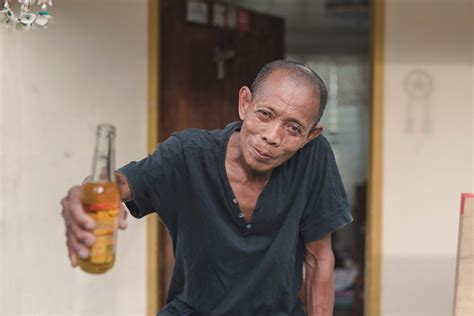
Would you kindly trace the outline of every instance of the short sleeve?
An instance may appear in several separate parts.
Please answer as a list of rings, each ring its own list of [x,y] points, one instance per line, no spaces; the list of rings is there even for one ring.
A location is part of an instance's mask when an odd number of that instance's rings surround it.
[[[181,141],[176,135],[172,135],[169,139],[159,145],[154,153],[139,161],[133,161],[117,170],[125,175],[129,184],[131,191],[133,200],[125,204],[135,218],[139,218],[156,211],[166,226],[170,229],[175,226],[177,218],[176,209],[176,203],[180,190],[180,180],[184,178],[183,155],[183,147]]]
[[[319,137],[313,146],[312,151],[312,159],[314,159],[311,170],[307,170],[312,173],[311,182],[309,183],[308,198],[302,217],[300,224],[300,232],[305,243],[321,239],[327,235],[341,228],[353,220],[348,208],[348,204],[346,195],[342,181],[338,170],[333,152],[329,144],[325,138]]]

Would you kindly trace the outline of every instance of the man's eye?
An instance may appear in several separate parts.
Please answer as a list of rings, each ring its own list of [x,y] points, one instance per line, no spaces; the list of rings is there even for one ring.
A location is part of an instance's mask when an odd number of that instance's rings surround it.
[[[270,118],[271,116],[271,115],[268,111],[260,110],[258,112],[262,117],[266,118]]]
[[[300,129],[299,127],[294,125],[290,125],[289,128],[292,133],[296,135],[301,135],[302,133],[301,127]]]

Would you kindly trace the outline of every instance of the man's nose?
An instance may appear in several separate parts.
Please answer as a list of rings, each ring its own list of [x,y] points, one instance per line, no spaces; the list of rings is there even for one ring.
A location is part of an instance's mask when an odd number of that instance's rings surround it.
[[[282,136],[282,132],[281,127],[277,124],[269,124],[262,135],[263,140],[272,146],[278,146],[281,144]]]

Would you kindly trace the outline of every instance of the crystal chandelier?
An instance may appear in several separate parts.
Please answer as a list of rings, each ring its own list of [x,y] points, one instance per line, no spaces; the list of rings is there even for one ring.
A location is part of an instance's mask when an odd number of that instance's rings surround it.
[[[4,0],[3,8],[0,11],[0,24],[6,25],[8,27],[13,27],[17,30],[30,30],[36,27],[46,28],[54,22],[53,16],[49,15],[48,8],[52,6],[52,0],[18,0],[20,7],[20,12],[16,15],[10,7],[11,0]],[[30,9],[32,9],[34,4],[35,4],[42,9],[36,13],[31,12]]]

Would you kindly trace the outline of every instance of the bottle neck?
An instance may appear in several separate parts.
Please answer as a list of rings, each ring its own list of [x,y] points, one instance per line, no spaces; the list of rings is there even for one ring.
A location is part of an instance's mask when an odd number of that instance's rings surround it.
[[[92,169],[92,182],[115,182],[115,173],[114,175],[115,167],[115,127],[111,125],[106,124],[102,124],[98,126],[96,144]]]

